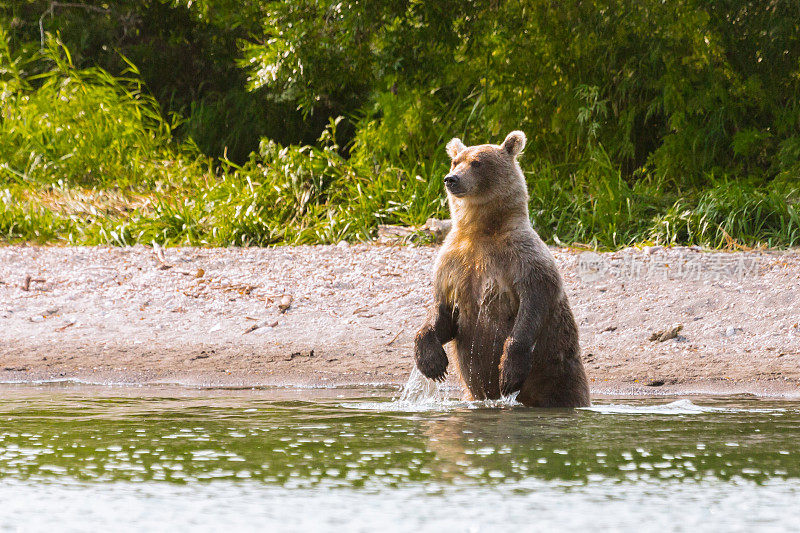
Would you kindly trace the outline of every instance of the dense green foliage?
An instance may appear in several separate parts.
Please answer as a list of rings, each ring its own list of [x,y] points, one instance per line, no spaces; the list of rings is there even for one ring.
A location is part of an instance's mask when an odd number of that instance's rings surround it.
[[[421,224],[429,216],[446,216],[441,179],[448,167],[443,145],[453,135],[469,143],[499,142],[510,129],[524,129],[530,140],[522,161],[529,181],[532,219],[537,230],[551,242],[581,243],[610,248],[645,242],[696,244],[716,247],[744,245],[795,246],[800,242],[800,3],[787,1],[609,0],[549,2],[488,0],[297,2],[151,0],[79,4],[32,0],[0,3],[0,239],[125,244],[140,242],[258,245],[368,239],[379,223]]]

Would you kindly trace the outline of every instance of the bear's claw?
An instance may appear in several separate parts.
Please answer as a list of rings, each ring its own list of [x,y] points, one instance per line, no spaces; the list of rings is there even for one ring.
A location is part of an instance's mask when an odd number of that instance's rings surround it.
[[[506,396],[517,391],[521,390],[526,377],[526,373],[522,372],[521,369],[514,369],[512,365],[507,364],[501,367],[500,378],[500,389],[501,395]]]
[[[502,396],[508,396],[513,393],[518,391],[522,389],[523,380],[515,380],[514,382],[508,381],[501,379],[500,390]]]
[[[448,362],[443,350],[442,351],[441,357],[420,357],[417,361],[417,366],[421,373],[428,378],[442,383],[446,377],[447,373],[446,369]]]

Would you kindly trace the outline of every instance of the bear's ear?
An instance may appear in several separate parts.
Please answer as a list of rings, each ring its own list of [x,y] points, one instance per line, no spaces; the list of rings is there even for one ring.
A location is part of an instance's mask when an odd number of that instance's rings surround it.
[[[466,147],[459,138],[453,138],[447,143],[446,148],[447,153],[452,160],[462,151],[463,151]]]
[[[501,146],[501,148],[513,157],[515,157],[524,149],[526,142],[526,135],[521,131],[516,130],[508,134]]]

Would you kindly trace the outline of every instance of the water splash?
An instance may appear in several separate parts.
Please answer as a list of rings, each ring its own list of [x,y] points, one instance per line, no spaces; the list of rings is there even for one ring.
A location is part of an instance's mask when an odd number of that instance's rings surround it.
[[[483,299],[478,306],[478,311],[473,329],[471,342],[469,352],[469,365],[467,369],[469,374],[469,382],[472,382],[474,378],[475,361],[474,356],[474,347],[481,316],[485,302],[485,292]]]
[[[414,367],[399,397],[389,402],[350,402],[341,404],[343,407],[368,410],[411,412],[434,411],[447,411],[461,409],[506,408],[522,405],[516,399],[519,392],[494,400],[471,401],[454,399],[452,395],[455,391],[445,385],[426,378],[418,369]]]
[[[394,403],[418,405],[416,404],[436,404],[450,401],[448,393],[444,385],[427,378],[414,366],[404,387],[399,398],[394,401]]]

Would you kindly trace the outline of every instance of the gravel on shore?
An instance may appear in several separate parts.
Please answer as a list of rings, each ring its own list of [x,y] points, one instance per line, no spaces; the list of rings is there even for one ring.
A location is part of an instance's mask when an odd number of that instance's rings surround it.
[[[71,379],[101,383],[175,383],[209,386],[404,384],[413,364],[413,338],[431,299],[431,272],[436,247],[341,245],[271,248],[131,248],[0,246],[0,381]],[[594,394],[747,393],[800,397],[800,251],[710,252],[684,247],[651,247],[600,254],[553,247],[580,330],[583,356]]]

